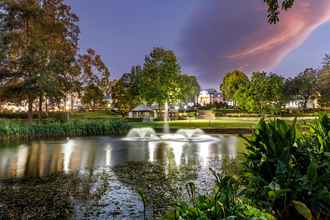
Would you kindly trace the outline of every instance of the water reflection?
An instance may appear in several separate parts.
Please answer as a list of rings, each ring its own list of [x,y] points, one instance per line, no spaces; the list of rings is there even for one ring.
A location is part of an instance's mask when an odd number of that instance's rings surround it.
[[[109,166],[112,167],[134,161],[145,161],[156,162],[173,167],[192,164],[204,167],[209,166],[210,161],[221,159],[226,156],[232,159],[236,158],[237,154],[236,146],[237,142],[237,137],[233,136],[225,136],[218,143],[212,142],[193,143],[185,142],[128,142],[108,137],[78,138],[53,141],[37,141],[27,144],[20,144],[8,147],[4,144],[0,147],[0,177],[4,178],[9,177],[38,176],[43,176],[58,172],[62,172],[69,173],[73,171],[105,167]]]

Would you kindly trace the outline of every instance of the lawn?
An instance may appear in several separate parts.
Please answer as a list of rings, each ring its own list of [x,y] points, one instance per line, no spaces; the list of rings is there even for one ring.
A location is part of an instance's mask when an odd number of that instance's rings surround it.
[[[172,128],[239,128],[243,129],[250,128],[254,128],[261,118],[256,117],[222,117],[214,120],[203,120],[199,119],[183,120],[177,120],[169,121],[169,126]],[[160,128],[164,126],[164,121],[155,121],[153,122],[130,122],[131,127],[147,127]],[[306,126],[315,119],[312,117],[301,117],[297,119],[297,125],[300,127],[304,127]],[[279,118],[288,122],[293,122],[294,117],[283,117]],[[265,120],[270,120],[274,118],[268,118]]]
[[[249,129],[254,128],[260,119],[260,117],[218,117],[217,119],[213,120],[192,119],[182,120],[173,120],[169,122],[169,126],[174,129],[179,128],[207,128],[211,129],[215,128],[222,129]],[[70,113],[70,120],[108,120],[115,121],[123,119],[121,116],[113,112],[107,111],[98,111],[94,112],[76,112]],[[144,127],[161,128],[165,125],[163,121],[143,122],[131,122],[131,120],[127,118],[128,124],[132,127]],[[297,123],[298,127],[307,127],[310,122],[316,117],[297,117]],[[19,121],[26,116],[25,113],[10,113],[5,114],[3,118],[9,119],[14,121],[18,120]],[[48,117],[45,117],[44,120],[47,119],[56,120],[60,119],[65,120],[65,113],[49,113]],[[284,121],[290,122],[294,120],[294,117],[281,117]],[[268,117],[267,120],[273,119],[273,117]]]
[[[94,119],[92,120],[99,119],[106,119],[104,120],[111,119],[120,119],[121,117],[122,116],[113,113],[109,111],[97,111],[93,112],[76,112],[70,113],[70,118],[73,119]]]

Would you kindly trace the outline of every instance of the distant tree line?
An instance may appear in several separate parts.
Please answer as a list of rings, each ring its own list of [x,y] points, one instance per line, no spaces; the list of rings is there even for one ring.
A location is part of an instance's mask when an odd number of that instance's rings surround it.
[[[308,68],[294,77],[285,79],[284,77],[273,73],[259,72],[253,72],[249,79],[246,74],[238,70],[233,71],[225,75],[224,79],[220,87],[225,99],[233,101],[236,106],[243,110],[250,112],[271,112],[275,113],[280,111],[283,106],[290,101],[297,101],[301,102],[302,108],[306,110],[308,101],[314,99],[318,99],[321,105],[326,106],[330,103],[330,55],[326,54],[323,60],[322,68],[318,69]]]

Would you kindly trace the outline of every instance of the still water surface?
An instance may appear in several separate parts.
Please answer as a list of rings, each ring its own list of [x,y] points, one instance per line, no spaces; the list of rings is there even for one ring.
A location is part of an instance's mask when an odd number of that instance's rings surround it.
[[[189,181],[193,181],[201,191],[208,191],[212,187],[213,177],[208,169],[211,168],[221,171],[224,160],[235,160],[239,153],[240,140],[235,136],[219,136],[219,141],[194,143],[184,142],[139,142],[125,141],[119,138],[105,137],[93,137],[64,139],[53,141],[54,140],[33,141],[29,143],[5,144],[0,144],[0,180],[21,177],[43,177],[58,173],[70,174],[75,172],[93,174],[104,172],[109,176],[109,190],[105,192],[100,199],[103,209],[92,218],[99,219],[108,219],[117,208],[121,209],[118,219],[126,218],[131,219],[143,219],[143,205],[137,191],[137,187],[142,185],[147,188],[161,187],[147,195],[157,197],[157,193],[162,191],[164,186],[173,184],[181,186]],[[80,204],[75,203],[75,218],[83,219],[81,211],[76,211]],[[151,207],[148,215],[153,215],[155,207]],[[156,169],[153,165],[157,165]]]

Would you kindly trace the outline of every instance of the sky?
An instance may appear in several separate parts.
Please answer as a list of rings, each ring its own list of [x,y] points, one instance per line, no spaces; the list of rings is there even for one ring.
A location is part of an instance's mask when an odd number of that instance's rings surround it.
[[[124,73],[128,72],[133,65],[142,64],[145,56],[155,47],[162,47],[173,50],[176,54],[181,65],[183,73],[196,75],[203,88],[218,88],[221,81],[226,73],[234,69],[239,69],[249,74],[255,71],[269,71],[288,77],[294,76],[308,67],[320,67],[324,53],[330,52],[330,1],[326,0],[299,0],[291,10],[281,13],[280,23],[273,25],[266,23],[266,10],[262,0],[179,0],[156,1],[152,0],[99,0],[95,1],[87,0],[65,0],[80,18],[80,48],[82,52],[88,48],[94,48],[101,56],[110,69],[112,79],[118,78]]]

